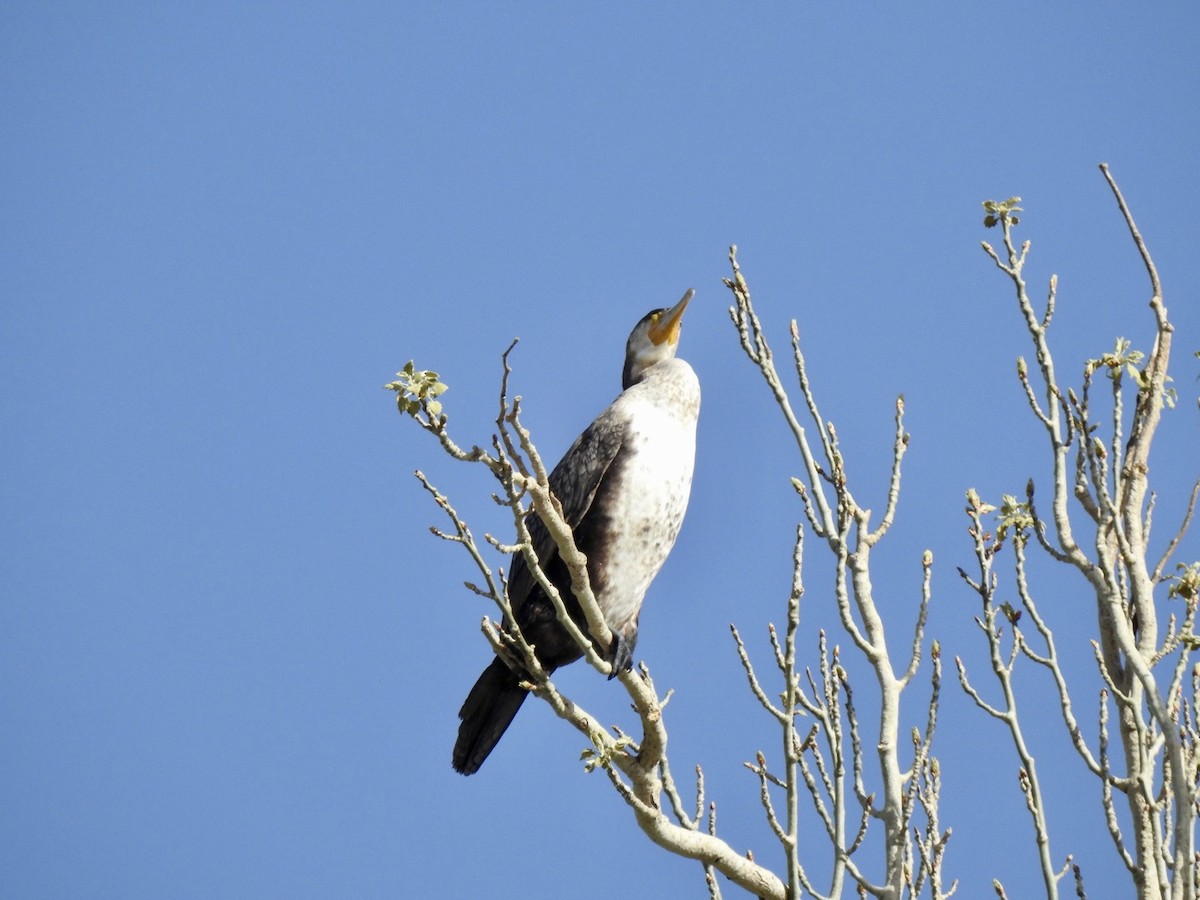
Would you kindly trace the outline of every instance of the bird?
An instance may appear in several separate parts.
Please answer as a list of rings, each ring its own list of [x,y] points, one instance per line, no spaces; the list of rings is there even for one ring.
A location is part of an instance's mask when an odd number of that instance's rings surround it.
[[[690,288],[674,307],[651,310],[636,324],[627,341],[621,393],[577,438],[548,477],[578,549],[585,553],[591,587],[614,639],[601,653],[611,665],[611,678],[632,667],[640,611],[647,590],[664,563],[680,531],[691,491],[700,400],[700,383],[691,365],[676,356],[683,314],[695,293]],[[499,741],[530,692],[520,684],[531,680],[527,672],[512,669],[498,655],[478,678],[459,711],[460,724],[452,758],[453,769],[465,775],[475,774]],[[547,673],[582,658],[582,650],[557,620],[555,607],[518,552],[513,554],[507,591],[514,618]],[[543,572],[559,593],[573,620],[586,635],[589,627],[571,590],[570,574],[546,528],[535,512],[530,512],[527,521],[532,546]]]

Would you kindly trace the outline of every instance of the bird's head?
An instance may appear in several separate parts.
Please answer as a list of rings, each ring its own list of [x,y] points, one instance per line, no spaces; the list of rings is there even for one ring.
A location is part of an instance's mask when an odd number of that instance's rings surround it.
[[[622,384],[623,390],[636,383],[647,369],[657,363],[675,357],[680,334],[682,316],[695,292],[689,288],[678,303],[670,309],[656,309],[644,316],[634,328],[628,339]]]

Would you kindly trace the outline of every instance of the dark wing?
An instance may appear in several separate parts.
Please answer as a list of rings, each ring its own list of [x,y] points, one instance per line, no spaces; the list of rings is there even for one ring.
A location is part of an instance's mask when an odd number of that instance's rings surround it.
[[[560,502],[566,522],[574,531],[590,509],[605,475],[616,458],[625,440],[629,422],[609,407],[576,440],[550,474],[549,481],[552,492]],[[521,554],[517,552],[513,558],[509,584],[510,601],[515,612],[529,595],[536,583]],[[544,572],[557,554],[557,547],[537,514],[531,512],[527,520],[533,548]]]

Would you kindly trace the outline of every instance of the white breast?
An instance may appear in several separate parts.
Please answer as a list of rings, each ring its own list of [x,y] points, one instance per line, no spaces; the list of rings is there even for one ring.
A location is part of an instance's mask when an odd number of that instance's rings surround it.
[[[694,465],[696,429],[700,398],[699,383],[689,364],[674,358],[650,368],[641,382],[624,392],[615,404],[631,424],[622,454],[630,453],[620,475],[620,489],[611,496],[611,504],[606,511],[613,526],[604,556],[602,582],[606,586],[602,602],[610,627],[625,633],[634,624],[647,589],[665,561],[679,533],[689,498]]]

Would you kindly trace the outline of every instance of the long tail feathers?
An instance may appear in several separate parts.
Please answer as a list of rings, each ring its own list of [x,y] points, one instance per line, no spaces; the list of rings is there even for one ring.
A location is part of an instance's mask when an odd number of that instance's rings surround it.
[[[461,723],[453,753],[453,768],[466,776],[477,771],[498,742],[514,718],[528,694],[519,684],[518,676],[512,672],[502,660],[496,658],[482,673],[468,695],[459,713]]]

